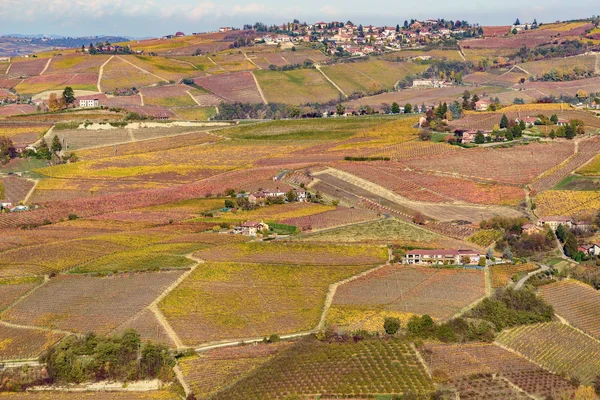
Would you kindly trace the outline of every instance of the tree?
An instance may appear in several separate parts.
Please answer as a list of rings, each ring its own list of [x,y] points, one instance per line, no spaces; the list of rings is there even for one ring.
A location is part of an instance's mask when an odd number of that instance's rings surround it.
[[[425,216],[422,213],[418,212],[413,216],[413,222],[416,224],[421,225],[425,224],[426,220]]]
[[[224,202],[224,207],[227,208],[235,208],[235,204],[233,200],[229,199],[226,199]]]
[[[549,135],[549,137],[553,140],[555,139],[556,135],[556,133],[554,129],[552,129]]]
[[[394,102],[393,102],[391,106],[391,113],[394,114],[399,114],[400,112],[400,107],[398,103]]]
[[[567,231],[566,230],[562,224],[559,224],[556,230],[556,236],[560,241],[564,243],[566,238]]]
[[[384,329],[387,334],[392,335],[396,334],[400,328],[401,327],[401,323],[399,319],[394,317],[386,317],[384,321]]]
[[[482,132],[478,132],[475,137],[475,143],[477,144],[481,144],[485,143],[485,137]]]
[[[585,90],[581,89],[577,91],[577,95],[576,95],[580,100],[587,99],[589,96],[587,92]]]
[[[0,136],[0,164],[5,164],[9,161],[14,150],[14,145],[11,139],[5,136]],[[0,198],[2,198],[1,195]]]
[[[51,93],[49,97],[48,104],[49,110],[51,111],[55,111],[60,109],[61,107],[60,101],[55,93]]]
[[[519,18],[517,18],[514,24],[515,25],[521,25]]]
[[[67,106],[73,104],[76,100],[75,96],[74,91],[71,86],[67,86],[64,90],[62,96],[64,102]]]
[[[575,258],[578,253],[578,245],[577,240],[575,236],[572,232],[568,232],[567,231],[563,249],[564,249],[565,255],[566,255],[571,258],[575,259]]]
[[[508,127],[508,124],[509,122],[507,117],[504,113],[501,118],[500,123],[499,125],[501,129],[504,129]]]
[[[52,152],[57,153],[61,151],[62,149],[62,145],[60,140],[58,136],[56,135],[54,135],[52,142],[51,148]]]
[[[494,254],[492,248],[490,247],[487,248],[486,254],[487,258],[493,261],[495,260]]]
[[[487,266],[486,265],[486,258],[484,257],[480,257],[478,264],[478,266],[483,267]]]
[[[558,114],[554,114],[550,117],[550,121],[554,124],[556,125],[558,123],[558,119],[559,119],[557,115]]]
[[[37,154],[38,158],[46,159],[50,159],[52,156],[52,154],[44,138],[42,138],[37,148]]]
[[[340,116],[342,116],[345,112],[345,108],[342,103],[338,103],[336,107],[336,113]]]
[[[468,265],[472,262],[471,261],[470,257],[466,256],[462,256],[461,259],[461,264],[464,265]]]
[[[512,260],[513,256],[513,255],[511,251],[509,246],[508,246],[504,249],[503,254],[503,259]]]
[[[288,202],[295,202],[297,199],[297,192],[292,189],[290,189],[286,194],[286,198]]]
[[[413,112],[413,108],[411,104],[409,103],[407,103],[404,107],[404,112],[405,114],[409,114]]]

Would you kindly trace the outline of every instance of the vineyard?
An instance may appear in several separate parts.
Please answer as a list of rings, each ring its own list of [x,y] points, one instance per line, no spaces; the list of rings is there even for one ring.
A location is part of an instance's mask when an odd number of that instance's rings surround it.
[[[502,332],[496,340],[499,344],[519,353],[546,369],[558,374],[576,378],[584,385],[590,385],[600,373],[600,342],[567,325],[556,322],[523,326]]]
[[[122,333],[128,329],[134,329],[139,333],[142,340],[157,343],[163,344],[171,348],[177,347],[165,330],[162,324],[158,320],[153,312],[148,309],[143,309],[134,316],[113,331],[116,335]]]
[[[66,391],[59,391],[46,390],[39,392],[28,391],[26,392],[10,392],[0,393],[0,399],[17,400],[116,400],[180,400],[179,395],[172,391],[125,391],[121,392],[113,391],[92,391],[86,392],[74,391],[70,392]]]
[[[195,253],[196,257],[210,261],[224,261],[253,263],[276,264],[341,266],[348,265],[374,265],[384,263],[387,259],[387,250],[381,247],[365,245],[355,245],[351,246],[341,245],[323,245],[306,243],[290,242],[253,242],[251,243],[242,243],[224,246],[217,248],[209,248]]]
[[[161,82],[165,82],[165,80],[139,69],[120,58],[113,58],[105,67],[101,82],[101,87],[103,91],[111,91],[117,89],[122,89],[135,87],[137,88],[155,85]]]
[[[199,86],[230,102],[239,102],[262,103],[262,99],[259,92],[251,72],[238,72],[240,73],[225,74],[208,76],[194,79],[194,83]]]
[[[185,378],[195,395],[200,398],[207,398],[237,381],[247,376],[281,352],[289,348],[291,344],[290,342],[278,342],[280,343],[251,345],[229,348],[225,348],[208,351],[197,356],[183,358],[179,362]]]
[[[325,213],[337,209],[333,206],[302,202],[277,205],[271,205],[267,207],[263,207],[248,211],[238,210],[235,212],[221,213],[216,219],[208,218],[207,221],[224,221],[232,223],[243,223],[247,221],[263,221],[267,223],[271,221],[285,223],[284,220],[308,217],[320,218],[319,216]],[[290,189],[279,183],[278,190],[287,191]],[[199,218],[200,222],[205,218]]]
[[[50,129],[51,125],[47,124],[11,124],[7,123],[5,124],[0,124],[0,136],[5,136],[11,139],[15,145],[28,145],[37,141],[41,135]]]
[[[299,259],[299,265],[252,264],[248,263],[218,263],[210,262],[202,264],[160,303],[159,307],[184,344],[193,345],[218,340],[251,337],[267,336],[273,333],[284,334],[306,331],[314,328],[319,321],[326,294],[330,284],[340,281],[368,269],[368,266],[329,266],[325,265],[311,266]],[[227,246],[223,246],[220,251],[226,253]]]
[[[503,378],[492,374],[477,374],[472,376],[457,378],[451,382],[456,389],[460,399],[496,399],[494,400],[510,399],[525,400],[530,398],[528,395],[518,390]]]
[[[18,62],[14,62],[10,67],[7,73],[7,77],[21,78],[40,75],[43,70],[48,62],[48,59],[39,58],[38,59],[22,60]]]
[[[359,164],[353,163],[351,164],[341,164],[339,168],[362,178],[378,184],[402,196],[416,201],[437,202],[444,202],[463,201],[478,204],[494,204],[515,205],[524,199],[524,190],[515,187],[476,183],[470,180],[438,175],[408,171],[401,166],[387,163],[369,163]]]
[[[571,173],[594,158],[600,151],[600,139],[596,138],[588,140],[581,140],[578,144],[578,151],[571,157],[556,167],[547,171],[539,177],[531,184],[531,188],[537,192],[550,189],[559,183],[564,178]],[[593,163],[588,165],[593,165]]]
[[[80,90],[97,91],[97,87],[98,75],[91,73],[80,74],[66,73],[59,74],[54,74],[31,77],[24,80],[15,87],[16,91],[21,94],[33,95],[50,90],[63,90],[66,86],[70,86],[75,90]]]
[[[92,332],[99,334],[107,334],[119,326],[147,306],[181,275],[181,272],[144,273],[106,277],[70,276],[62,275],[55,278],[18,303],[2,315],[3,319],[18,324],[31,324],[51,328],[57,328],[81,333]]]
[[[535,201],[536,207],[536,213],[541,216],[570,215],[587,212],[600,207],[600,194],[596,191],[553,190],[549,190],[541,193],[537,196]]]
[[[554,307],[556,313],[567,320],[574,326],[597,338],[600,338],[600,293],[593,288],[580,282],[568,280],[559,282],[549,285],[542,286],[540,289],[540,295],[550,304]]]
[[[4,199],[0,198],[0,200],[6,200],[14,204],[17,204],[25,199],[27,195],[34,185],[34,182],[25,179],[14,177],[8,177],[4,178],[0,178],[0,183],[4,188]]]
[[[25,329],[8,327],[0,323],[0,362],[4,360],[37,358],[43,352],[58,342],[64,336],[61,334],[57,334],[46,331],[31,329]]]
[[[139,89],[143,97],[145,105],[150,105],[168,107],[192,107],[197,105],[197,104],[192,97],[192,92],[196,92],[198,91],[185,85],[165,85]]]
[[[537,265],[533,263],[526,263],[522,264],[503,264],[491,266],[490,270],[492,278],[492,288],[500,288],[505,286],[509,283],[513,276],[533,271],[538,269]]]
[[[438,269],[423,267],[401,266],[387,266],[374,272],[339,287],[336,293],[333,304],[339,306],[350,306],[362,309],[366,308],[415,314],[426,314],[437,320],[443,320],[449,318],[464,307],[485,296],[485,284],[483,271],[455,269]]]
[[[442,381],[447,381],[461,388],[463,382],[468,381],[472,375],[486,375],[493,374],[503,380],[507,380],[529,394],[541,397],[551,396],[555,397],[564,393],[573,392],[575,388],[565,379],[546,371],[527,359],[493,344],[483,343],[471,343],[458,345],[428,344],[422,352],[424,358],[434,377]],[[514,398],[505,396],[499,398]]]
[[[358,342],[334,343],[321,342],[311,338],[301,341],[286,351],[264,364],[248,377],[242,379],[232,386],[216,394],[213,398],[233,400],[238,399],[283,399],[293,396],[312,398],[345,396],[349,398],[361,398],[376,394],[400,394],[408,392],[427,394],[433,391],[433,385],[409,344],[398,339],[382,340],[366,340]]]
[[[431,156],[426,158],[404,160],[404,164],[410,167],[423,170],[451,172],[470,177],[511,184],[527,184],[544,172],[558,165],[573,154],[573,145],[566,145],[562,143],[553,143],[549,144],[535,144],[497,149],[485,148],[472,149],[467,152],[456,152],[448,154]]]
[[[301,70],[283,71],[266,71],[262,70],[253,72],[268,102],[272,103],[293,104],[303,104],[311,102],[327,103],[326,102],[339,98],[339,92],[317,71],[313,69],[299,69]]]
[[[591,162],[580,168],[576,171],[579,174],[587,176],[600,176],[600,155],[596,155]]]
[[[34,278],[5,279],[0,279],[0,311],[1,311],[15,301],[32,289],[41,283],[42,279],[33,277]]]
[[[304,216],[292,218],[287,218],[280,221],[281,223],[298,227],[303,231],[309,231],[326,229],[336,227],[361,223],[373,220],[378,218],[377,214],[369,210],[348,208],[338,207],[337,209],[314,215]]]

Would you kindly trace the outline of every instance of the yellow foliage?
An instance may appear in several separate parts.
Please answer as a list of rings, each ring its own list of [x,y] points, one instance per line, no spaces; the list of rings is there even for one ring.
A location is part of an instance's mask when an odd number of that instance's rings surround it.
[[[600,174],[600,155],[597,155],[591,162],[585,165],[575,172],[579,174],[589,176],[599,176]]]
[[[364,330],[372,332],[383,332],[383,326],[385,318],[390,317],[398,318],[401,322],[401,326],[406,326],[409,319],[416,314],[376,309],[371,309],[349,306],[334,305],[329,310],[326,320],[327,325],[334,326],[351,331],[358,330]]]
[[[596,191],[580,191],[558,190],[551,190],[540,193],[536,198],[536,213],[541,216],[568,215],[576,214],[582,212],[600,208],[600,193]]]

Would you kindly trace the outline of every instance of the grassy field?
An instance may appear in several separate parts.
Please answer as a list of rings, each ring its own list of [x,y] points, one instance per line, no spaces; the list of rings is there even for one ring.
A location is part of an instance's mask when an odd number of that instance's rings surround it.
[[[210,262],[202,264],[160,303],[160,308],[173,328],[185,344],[191,345],[218,340],[269,335],[273,333],[284,334],[309,330],[317,326],[329,285],[368,269],[368,266],[310,266],[298,259],[299,265],[258,264],[226,262]],[[227,250],[223,248],[222,253],[226,254]]]
[[[175,113],[179,117],[183,120],[192,121],[204,121],[208,120],[212,118],[216,115],[216,107],[198,107],[174,107],[170,110]]]
[[[271,71],[265,70],[255,71],[254,73],[265,96],[268,102],[274,103],[293,104],[297,105],[301,104],[318,102],[323,103],[339,98],[340,94],[316,69],[301,69],[300,70],[284,71]]]
[[[452,247],[452,240],[435,233],[403,221],[394,219],[387,219],[389,220],[379,221],[317,233],[305,236],[300,240],[312,242],[337,243],[363,243],[386,244],[395,244],[402,246],[416,248],[432,248],[449,246]]]

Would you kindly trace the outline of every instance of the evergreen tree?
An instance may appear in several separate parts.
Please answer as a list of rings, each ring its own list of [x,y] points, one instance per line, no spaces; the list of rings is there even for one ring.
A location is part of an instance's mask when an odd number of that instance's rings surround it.
[[[51,148],[52,152],[56,153],[61,151],[62,149],[62,145],[60,140],[58,136],[56,134],[53,138]]]
[[[393,102],[391,106],[391,112],[394,114],[399,114],[400,112],[400,107],[398,103],[394,102]]]
[[[500,128],[503,129],[507,128],[509,122],[507,116],[504,114],[503,114],[500,121]]]
[[[408,103],[404,106],[404,112],[405,114],[409,114],[413,112],[412,104]]]
[[[76,99],[75,96],[74,91],[71,86],[67,86],[64,90],[62,95],[65,103],[66,105],[70,105],[74,103]]]

